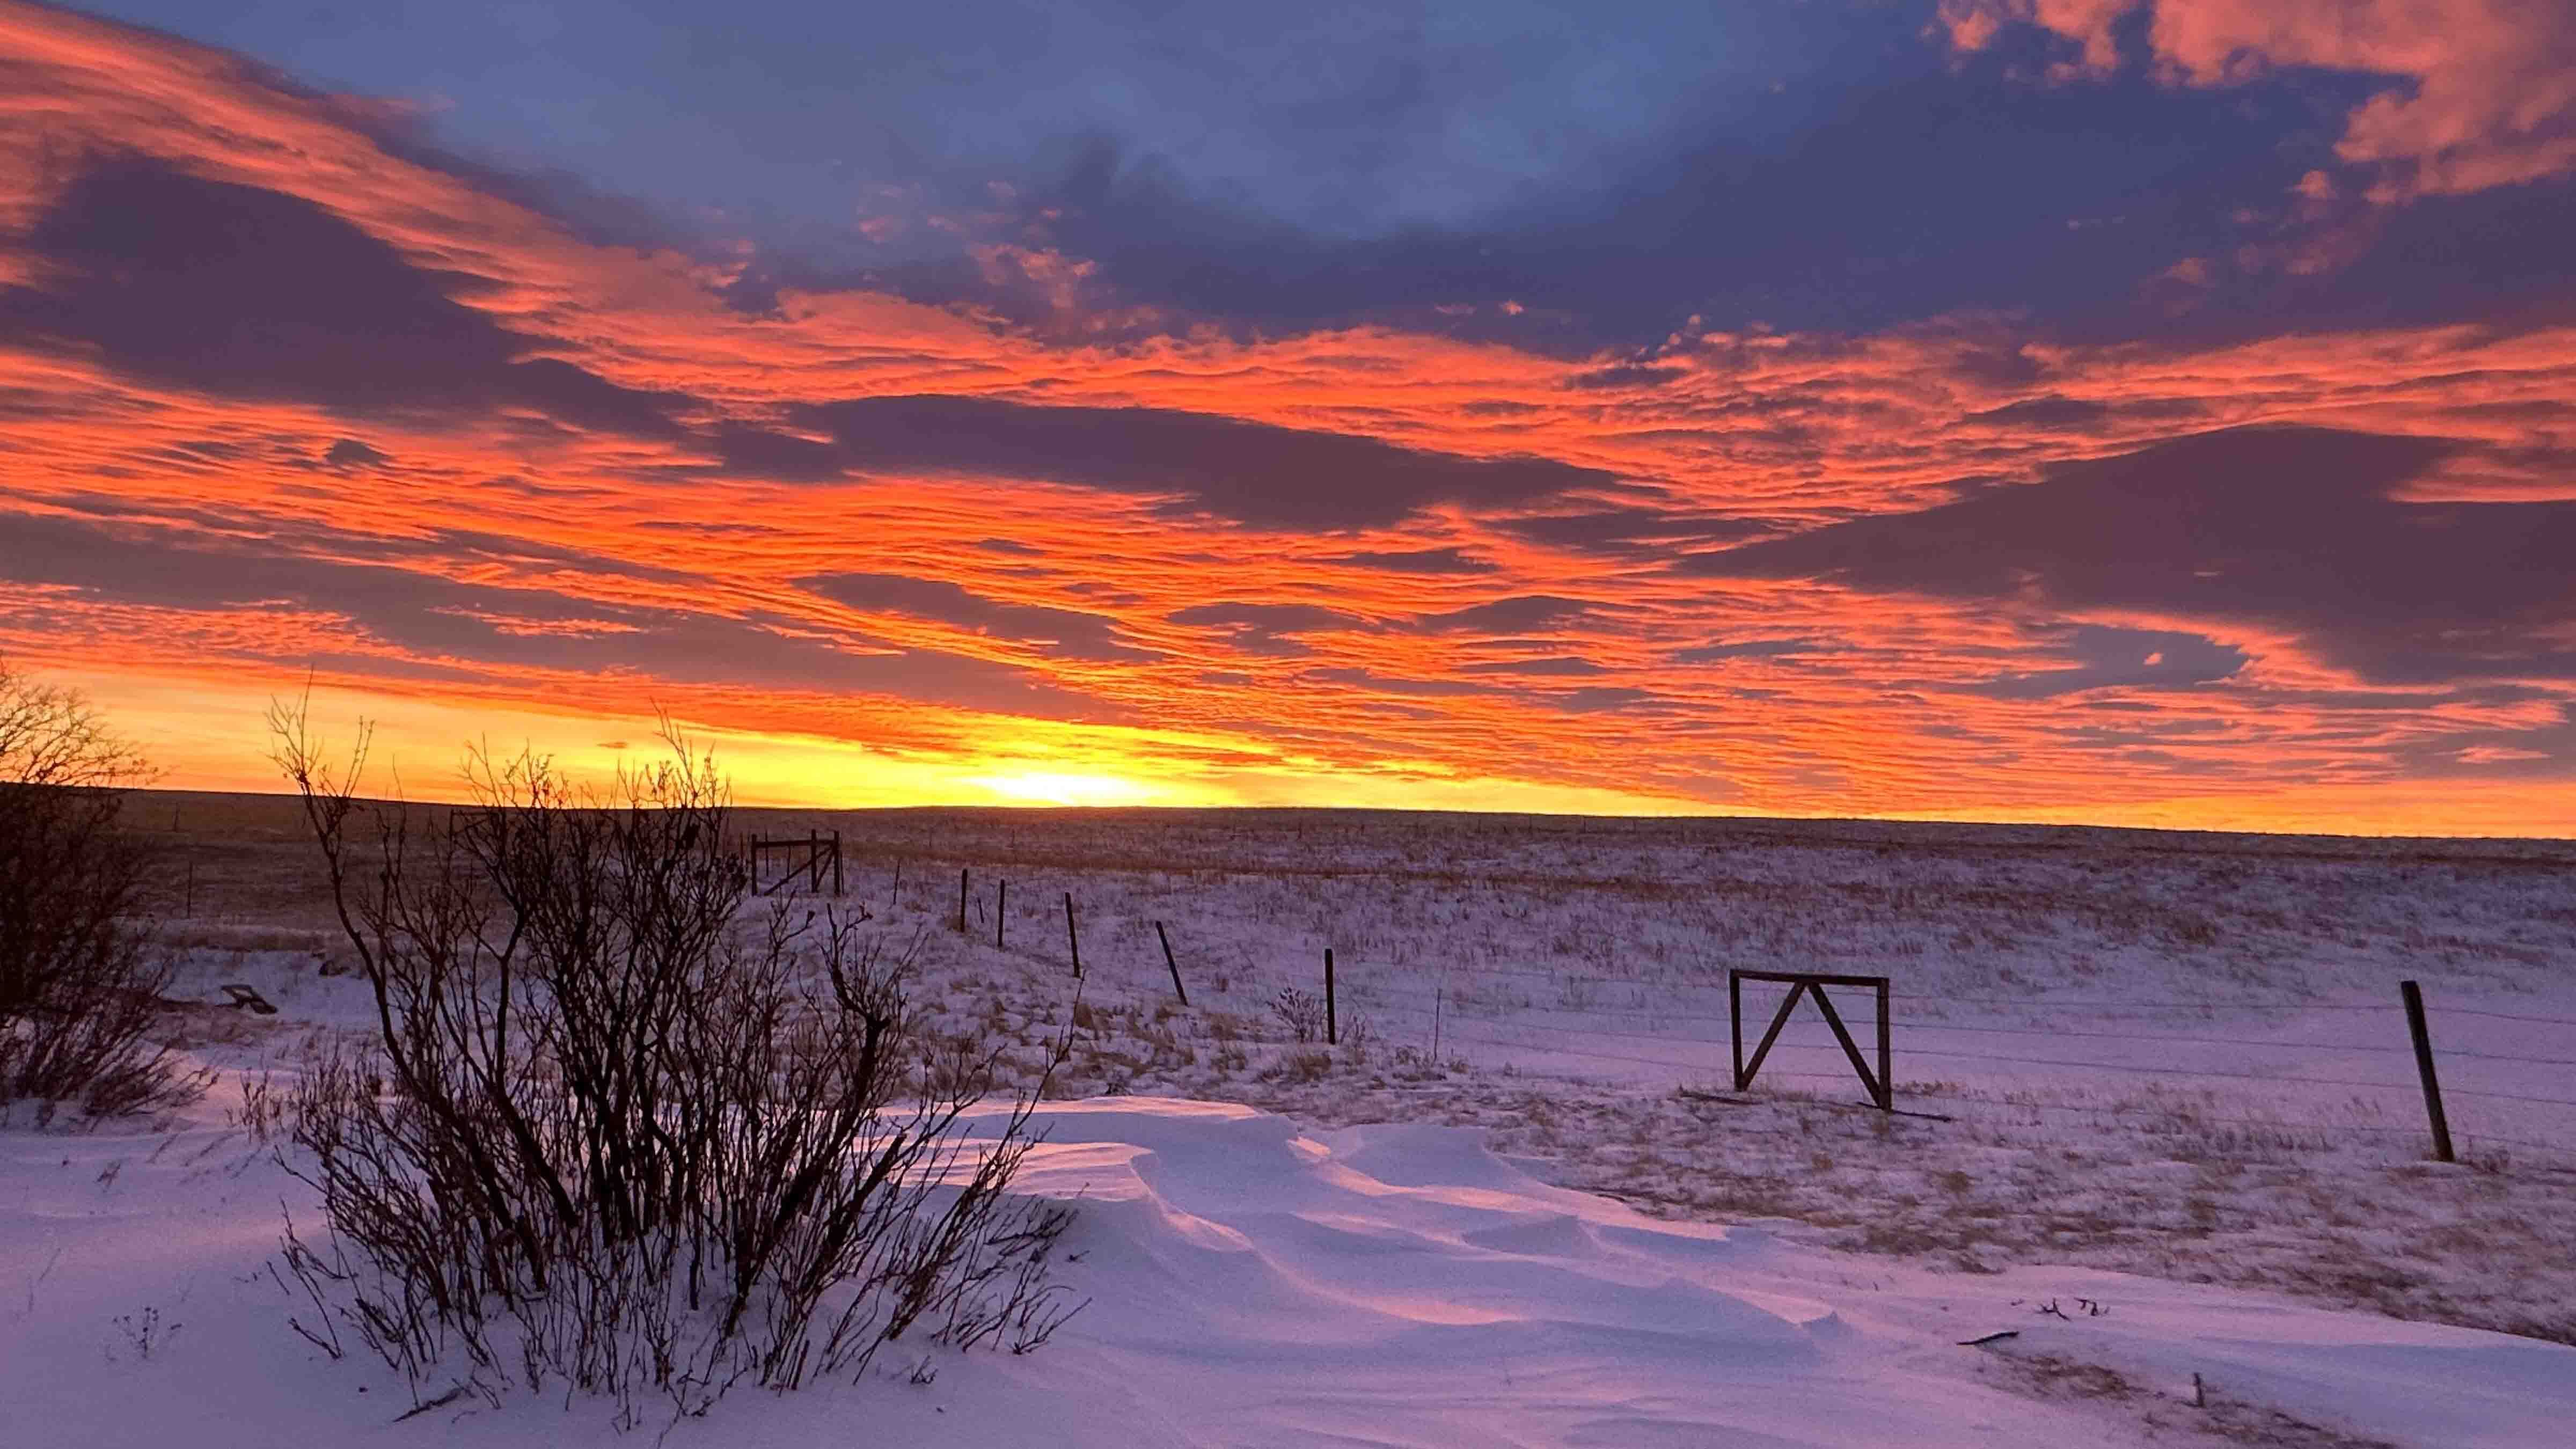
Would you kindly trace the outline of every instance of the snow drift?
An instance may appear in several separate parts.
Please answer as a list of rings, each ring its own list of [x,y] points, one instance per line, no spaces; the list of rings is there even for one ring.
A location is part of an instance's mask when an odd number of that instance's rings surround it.
[[[1046,1347],[1025,1357],[890,1347],[866,1383],[726,1399],[707,1419],[679,1423],[665,1442],[734,1446],[909,1445],[1902,1445],[1921,1449],[2145,1442],[2134,1406],[2040,1388],[2002,1360],[2100,1366],[2181,1416],[2196,1373],[2212,1392],[2377,1440],[2464,1448],[2559,1443],[2576,1414],[2576,1349],[2509,1336],[2334,1312],[2251,1294],[2066,1268],[1955,1275],[1792,1247],[1760,1229],[1657,1222],[1609,1200],[1543,1185],[1460,1129],[1379,1125],[1316,1133],[1247,1107],[1113,1097],[1048,1107],[1021,1188],[1079,1202],[1060,1277],[1091,1304]],[[357,1351],[336,1363],[289,1332],[287,1316],[311,1311],[266,1272],[283,1202],[314,1230],[302,1191],[222,1126],[220,1096],[175,1134],[0,1135],[0,1445],[21,1446],[619,1443],[598,1405],[514,1398],[496,1410],[467,1399],[397,1424],[411,1391]],[[1980,1349],[1961,1342],[2006,1329],[2017,1335]]]

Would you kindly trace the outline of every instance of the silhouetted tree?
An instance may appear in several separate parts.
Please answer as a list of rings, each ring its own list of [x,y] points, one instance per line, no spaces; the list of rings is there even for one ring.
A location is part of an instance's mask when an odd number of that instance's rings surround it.
[[[153,955],[140,911],[149,853],[141,838],[119,827],[125,788],[144,775],[142,759],[76,692],[43,684],[0,663],[0,1104],[30,1098],[110,1115],[172,1104],[195,1094],[197,1083],[178,1072],[168,1052],[148,1043],[169,968]]]

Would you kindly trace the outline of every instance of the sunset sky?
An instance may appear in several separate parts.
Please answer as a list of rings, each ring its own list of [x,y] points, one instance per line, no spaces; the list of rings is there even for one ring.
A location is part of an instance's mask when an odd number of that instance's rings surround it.
[[[271,788],[260,711],[310,681],[325,724],[379,721],[381,787],[447,794],[463,741],[530,742],[590,769],[651,747],[657,708],[715,743],[747,800],[780,803],[1299,804],[1959,818],[2374,832],[2576,835],[2576,10],[2549,0],[1755,0],[1742,4],[677,4],[120,0],[75,11],[0,1],[0,655],[87,692],[185,788]]]

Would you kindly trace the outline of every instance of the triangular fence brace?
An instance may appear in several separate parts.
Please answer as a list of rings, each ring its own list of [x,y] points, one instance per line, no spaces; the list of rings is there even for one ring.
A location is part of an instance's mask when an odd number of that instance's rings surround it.
[[[1811,994],[1874,1105],[1883,1111],[1893,1111],[1889,977],[1729,970],[1729,1007],[1734,1069],[1734,1090],[1746,1092],[1802,996]],[[1876,1063],[1874,1072],[1824,989],[1829,986],[1872,989],[1876,995]],[[1746,980],[1789,984],[1792,988],[1780,1003],[1749,1062],[1744,1052],[1741,984]]]
[[[266,1000],[263,995],[252,986],[245,983],[223,984],[220,988],[230,999],[229,1005],[261,1015],[277,1015],[278,1008]]]

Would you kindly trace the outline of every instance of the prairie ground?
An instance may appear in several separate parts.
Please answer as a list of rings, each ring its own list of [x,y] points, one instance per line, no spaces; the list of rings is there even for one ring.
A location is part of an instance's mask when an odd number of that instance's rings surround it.
[[[1346,812],[915,810],[739,813],[745,835],[841,835],[843,897],[788,884],[770,899],[789,911],[868,909],[916,959],[918,997],[946,1030],[999,1043],[1025,1079],[1069,1031],[1073,1053],[1048,1086],[1053,1096],[1168,1095],[1245,1102],[1322,1126],[1383,1122],[1470,1124],[1554,1183],[1611,1194],[1660,1217],[1762,1223],[1801,1242],[1967,1275],[2051,1262],[2290,1292],[2323,1303],[2576,1344],[2576,845],[2559,842],[2371,840],[1851,822],[1639,821]],[[363,1003],[293,802],[273,797],[146,794],[135,818],[167,839],[162,930],[188,961],[183,995],[248,982],[283,1008],[274,1019],[192,1011],[180,1028],[225,1061],[290,1066],[311,1035],[356,1024]],[[1750,1089],[1733,1089],[1726,980],[1730,968],[1888,976],[1896,1114],[1875,1111],[1822,1019],[1802,1004]],[[2396,982],[2424,989],[2460,1161],[2433,1163]],[[1835,991],[1866,1059],[1878,1022],[1868,992]],[[1747,1038],[1758,1038],[1782,987],[1746,988]],[[1333,1022],[1323,1022],[1323,952],[1335,954]]]

